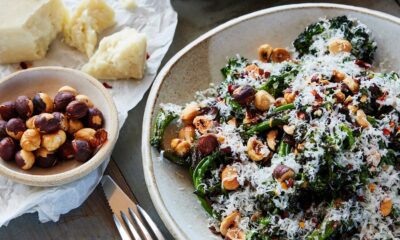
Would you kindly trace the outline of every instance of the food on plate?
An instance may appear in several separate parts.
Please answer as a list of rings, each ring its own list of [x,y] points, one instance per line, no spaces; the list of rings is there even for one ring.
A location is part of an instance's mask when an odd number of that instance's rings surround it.
[[[136,0],[119,0],[121,6],[126,9],[131,10],[135,9],[137,6]]]
[[[145,66],[147,42],[145,35],[137,32],[134,28],[126,28],[118,32],[104,38],[100,42],[99,47],[93,56],[92,56],[87,64],[83,66],[82,70],[95,77],[101,79],[123,79],[136,78],[138,79],[143,78]]]
[[[53,100],[47,93],[37,93],[32,99],[27,96],[21,96],[17,97],[16,101],[8,101],[0,104],[0,115],[2,119],[0,122],[0,157],[5,161],[14,161],[22,170],[28,170],[35,166],[46,168],[56,165],[60,160],[64,161],[74,159],[80,162],[85,162],[91,158],[102,146],[107,140],[107,133],[104,127],[104,118],[102,112],[94,106],[90,99],[86,96],[78,93],[75,89],[69,86],[63,86],[59,90]]]
[[[16,1],[6,0],[0,0],[0,64],[15,63],[23,61],[30,61],[42,59],[46,54],[50,44],[61,30],[66,12],[62,0],[20,0]]]
[[[83,53],[85,53],[88,57],[92,56],[95,50],[98,40],[98,34],[107,28],[115,24],[114,14],[115,14],[111,7],[103,0],[84,0],[78,7],[72,16],[73,17],[68,18],[66,22],[63,30],[64,34],[65,42],[71,46],[76,48]]]
[[[372,65],[377,45],[366,26],[357,20],[342,16],[329,19],[322,19],[306,28],[293,42],[294,49],[290,50],[269,44],[264,44],[258,48],[259,60],[249,60],[239,56],[229,59],[228,63],[222,70],[223,80],[219,85],[197,93],[194,101],[184,106],[169,103],[160,105],[160,110],[155,117],[151,144],[161,151],[161,157],[188,168],[199,202],[209,215],[209,226],[212,231],[228,239],[398,239],[400,230],[400,147],[400,79],[396,72],[374,72]]]

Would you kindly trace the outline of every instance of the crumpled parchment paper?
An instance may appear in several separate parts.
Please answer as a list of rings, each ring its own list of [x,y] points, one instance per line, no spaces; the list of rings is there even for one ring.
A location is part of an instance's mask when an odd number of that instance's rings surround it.
[[[177,15],[171,5],[169,0],[136,0],[138,7],[133,10],[127,10],[121,7],[118,0],[106,0],[116,13],[116,24],[102,33],[101,37],[114,33],[128,26],[134,28],[147,35],[149,59],[146,64],[146,74],[143,80],[129,80],[105,81],[113,86],[109,90],[113,97],[118,111],[120,126],[122,126],[127,116],[129,110],[136,106],[152,83],[162,60],[166,53],[173,39],[177,23]],[[13,182],[4,177],[0,176],[0,226],[5,225],[11,220],[25,213],[38,212],[39,220],[43,222],[50,221],[58,221],[60,215],[80,206],[95,188],[99,182],[109,160],[108,158],[100,167],[82,179],[62,186],[52,187],[33,187]],[[45,59],[33,62],[33,67],[42,66],[60,66],[79,69],[89,60],[86,56],[62,42],[62,38],[60,35],[52,44]],[[0,78],[19,69],[18,64],[11,65],[0,65]],[[66,7],[73,11],[79,5],[80,0],[64,0]]]

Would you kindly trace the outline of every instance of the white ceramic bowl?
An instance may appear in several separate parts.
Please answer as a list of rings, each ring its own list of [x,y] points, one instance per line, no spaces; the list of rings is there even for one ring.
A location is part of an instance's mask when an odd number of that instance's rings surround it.
[[[108,133],[108,140],[96,154],[85,163],[81,163],[74,160],[59,162],[56,166],[46,169],[35,167],[27,171],[22,170],[13,162],[7,162],[0,158],[0,174],[6,176],[14,181],[33,186],[55,186],[71,182],[80,178],[86,175],[95,169],[105,160],[110,156],[118,136],[118,116],[117,111],[111,96],[103,85],[94,78],[80,71],[66,68],[56,67],[38,67],[16,72],[0,80],[0,102],[15,100],[17,96],[24,95],[32,97],[38,92],[46,92],[53,98],[61,86],[68,85],[76,89],[79,93],[87,95],[98,109],[102,111],[105,122],[105,128]]]
[[[400,19],[383,13],[362,8],[343,5],[329,4],[300,4],[283,6],[261,10],[232,20],[204,34],[184,48],[171,59],[160,72],[152,87],[147,103],[143,126],[143,135],[142,150],[145,178],[152,199],[157,210],[167,227],[176,239],[209,239],[215,237],[209,230],[207,226],[206,214],[197,201],[193,191],[192,183],[187,170],[179,167],[167,161],[159,161],[159,154],[149,143],[153,118],[159,109],[159,103],[173,103],[182,104],[192,100],[195,92],[207,88],[211,82],[218,82],[222,80],[220,70],[226,63],[226,58],[239,54],[250,59],[257,59],[257,47],[264,43],[269,43],[275,47],[282,47],[291,46],[291,42],[306,26],[322,17],[331,17],[342,15],[358,18],[372,30],[374,38],[378,43],[377,64],[385,60],[385,68],[397,71],[400,57],[400,53],[396,48],[400,34]]]

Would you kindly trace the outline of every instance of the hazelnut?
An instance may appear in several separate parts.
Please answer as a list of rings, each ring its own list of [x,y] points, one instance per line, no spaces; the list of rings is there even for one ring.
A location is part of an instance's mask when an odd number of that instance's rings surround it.
[[[358,124],[359,125],[363,128],[365,128],[369,127],[370,123],[368,122],[367,117],[363,110],[362,111],[361,109],[356,111],[356,118],[355,116],[356,121]]]
[[[85,162],[91,157],[92,151],[88,142],[83,140],[76,139],[72,141],[72,145],[74,150],[75,156],[75,160],[79,161],[80,162]]]
[[[286,99],[282,97],[278,98],[275,100],[274,106],[277,107],[284,105],[288,104],[287,103]]]
[[[269,62],[272,52],[273,49],[272,48],[269,44],[262,44],[258,49],[258,57],[260,61],[265,62]]]
[[[179,138],[182,139],[186,140],[187,142],[192,143],[194,142],[195,133],[195,129],[192,125],[188,125],[179,130]]]
[[[69,118],[74,119],[78,119],[82,118],[86,116],[88,110],[88,106],[85,103],[74,100],[67,105],[66,110],[66,114]]]
[[[8,136],[7,132],[6,131],[6,126],[7,122],[3,120],[0,120],[0,140]]]
[[[295,101],[296,95],[295,93],[291,92],[285,92],[284,94],[284,98],[287,104],[288,103],[293,103]]]
[[[102,113],[99,109],[95,108],[89,108],[87,114],[87,119],[88,127],[95,129],[98,129],[103,127],[104,123],[104,118]]]
[[[228,123],[226,124],[233,126],[237,127],[235,126],[237,126],[237,122],[236,118],[232,118],[226,122]]]
[[[76,96],[75,95],[75,100],[86,103],[86,105],[90,108],[92,108],[94,105],[92,101],[88,98],[88,96],[80,94]]]
[[[269,131],[266,138],[267,140],[267,144],[269,148],[273,151],[277,150],[276,149],[276,139],[278,135],[278,130],[273,130]]]
[[[38,129],[40,133],[50,133],[55,131],[59,129],[60,125],[59,120],[55,118],[56,117],[52,114],[48,113],[43,113],[41,114],[36,116],[34,120],[34,126]]]
[[[385,217],[389,215],[391,212],[393,207],[393,203],[390,197],[387,197],[383,199],[380,204],[380,209],[381,215]]]
[[[231,166],[226,166],[228,167],[225,167],[221,174],[221,178],[224,189],[229,190],[236,190],[240,185],[238,181],[237,180],[238,174],[236,168],[235,168]]]
[[[208,135],[204,135],[199,138],[197,146],[198,151],[204,156],[206,156],[212,153],[218,146],[218,141],[215,135],[211,134],[206,134]]]
[[[200,110],[200,106],[196,103],[190,103],[192,104],[188,104],[182,112],[180,117],[183,123],[188,124],[192,124],[193,121],[195,117],[199,115],[201,113]]]
[[[359,83],[356,81],[351,77],[345,77],[347,78],[343,79],[343,83],[345,83],[348,88],[353,92],[351,93],[357,93],[359,90]]]
[[[271,60],[274,62],[279,63],[281,62],[290,60],[291,57],[289,52],[286,49],[282,48],[276,48],[272,50],[271,56]]]
[[[53,102],[50,96],[45,93],[37,93],[33,98],[33,102],[35,113],[45,113],[43,112],[49,113],[53,111]]]
[[[14,118],[18,116],[18,114],[15,107],[15,102],[13,101],[8,101],[0,104],[0,114],[3,120],[7,121],[12,118]]]
[[[13,160],[16,149],[16,146],[13,139],[9,137],[6,137],[0,141],[0,157],[5,161],[9,161]]]
[[[265,90],[260,90],[255,94],[254,105],[256,108],[257,109],[261,111],[267,111],[275,102],[275,98]]]
[[[27,129],[23,134],[20,141],[20,145],[22,148],[23,149],[27,151],[34,151],[40,148],[41,142],[41,137],[39,131],[35,129]]]
[[[93,141],[95,137],[96,132],[97,131],[91,128],[83,128],[79,130],[74,134],[75,139],[87,141],[89,143]]]
[[[283,128],[284,132],[289,135],[293,135],[295,131],[295,125],[284,125]]]
[[[54,107],[55,111],[65,111],[66,106],[71,102],[75,100],[75,97],[73,93],[66,91],[62,91],[64,92],[58,92],[54,98]]]
[[[22,169],[24,170],[28,170],[31,169],[35,162],[35,156],[32,152],[28,151],[22,149],[15,154],[15,161],[18,166]]]
[[[346,76],[345,74],[337,70],[333,70],[332,75],[332,80],[334,80],[336,82],[340,82],[344,80]]]
[[[73,134],[84,127],[83,123],[79,120],[71,119],[69,119],[69,122],[68,126],[69,124],[68,132],[69,134]]]
[[[96,129],[95,139],[88,143],[92,146],[91,147],[95,149],[95,153],[108,139],[108,134],[106,130],[104,129],[98,129],[97,131]]]
[[[54,112],[53,115],[58,121],[59,123],[59,128],[64,131],[68,131],[69,127],[69,122],[66,116],[62,113],[58,112]]]
[[[31,117],[34,111],[34,108],[32,100],[26,96],[20,96],[16,99],[15,106],[16,110],[21,118],[24,119]]]
[[[13,118],[9,120],[6,125],[6,131],[8,135],[17,140],[21,139],[21,138],[23,134],[26,129],[25,123],[22,119],[18,118]]]
[[[193,124],[200,133],[203,134],[207,133],[210,129],[211,130],[214,125],[213,121],[206,116],[198,116],[194,118],[193,123]]]
[[[41,146],[52,152],[53,151],[57,150],[61,145],[63,145],[66,140],[66,134],[63,130],[59,130],[56,132],[42,135],[42,137]]]
[[[281,164],[276,166],[273,172],[273,175],[276,180],[280,182],[282,182],[289,179],[294,177],[295,176],[295,172],[292,169],[285,165]]]
[[[346,40],[342,39],[335,39],[330,43],[328,47],[331,54],[337,54],[341,52],[351,52],[352,48],[352,46],[350,42]]]
[[[27,120],[26,121],[26,127],[29,129],[34,129],[36,128],[34,124],[34,121],[36,117],[36,116],[37,115],[33,116]]]
[[[236,102],[243,106],[247,106],[248,105],[253,101],[255,93],[256,92],[253,87],[252,87],[248,85],[244,85],[237,88],[233,91],[232,96]]]
[[[171,141],[171,147],[174,152],[179,156],[183,157],[188,155],[189,154],[191,145],[185,140],[180,139],[176,138]]]
[[[246,239],[246,235],[245,235],[244,231],[236,227],[232,228],[229,228],[225,236],[225,240],[244,240]]]
[[[259,139],[258,141],[256,137],[253,137],[249,139],[247,145],[247,153],[251,160],[255,161],[259,161],[264,159],[266,155],[270,154],[268,148],[265,148],[265,146]]]
[[[76,89],[75,89],[71,87],[66,85],[66,86],[61,87],[58,91],[59,92],[70,92],[75,96],[78,94]]]
[[[220,231],[223,236],[226,236],[228,232],[229,229],[233,227],[233,228],[237,227],[240,220],[240,213],[237,211],[233,211],[233,212],[226,216],[221,222],[220,227]]]
[[[74,159],[75,155],[75,153],[74,149],[72,145],[72,141],[66,141],[57,151],[59,158],[65,161]]]
[[[44,148],[39,148],[36,152],[36,160],[35,164],[40,167],[43,168],[49,168],[54,166],[57,162],[57,157],[55,153],[53,152],[51,152]]]

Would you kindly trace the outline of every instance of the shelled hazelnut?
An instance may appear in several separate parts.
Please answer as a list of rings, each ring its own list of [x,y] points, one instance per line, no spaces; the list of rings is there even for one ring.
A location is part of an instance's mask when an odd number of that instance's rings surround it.
[[[19,117],[23,118],[21,119],[26,119],[32,116],[34,111],[34,106],[32,100],[26,96],[20,96],[16,99],[15,106],[16,110],[18,113]]]
[[[108,134],[104,127],[104,118],[102,112],[94,106],[92,102],[86,95],[80,94],[73,88],[69,86],[62,86],[54,97],[54,101],[48,94],[41,92],[37,93],[32,99],[27,96],[21,96],[17,97],[16,101],[8,101],[0,104],[0,158],[6,161],[14,161],[17,166],[24,170],[28,170],[35,166],[43,168],[49,168],[55,166],[59,160],[67,161],[74,159],[80,162],[86,162],[100,149],[107,140]]]
[[[49,95],[45,93],[37,93],[33,98],[33,102],[35,113],[49,113],[53,111],[53,101]]]
[[[15,106],[15,102],[13,101],[8,101],[0,104],[0,114],[2,119],[6,121],[7,121],[12,118],[14,118],[18,116]]]

